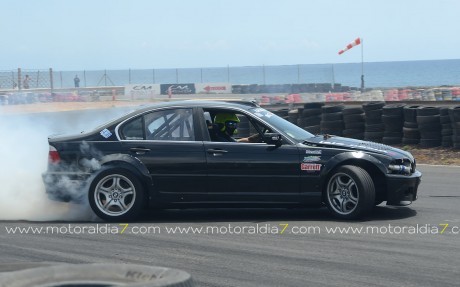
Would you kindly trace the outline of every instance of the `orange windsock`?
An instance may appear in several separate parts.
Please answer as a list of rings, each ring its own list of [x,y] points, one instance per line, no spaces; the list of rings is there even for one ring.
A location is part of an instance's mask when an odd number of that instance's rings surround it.
[[[338,54],[340,55],[346,51],[357,45],[361,44],[361,40],[360,38],[356,38],[354,41],[347,45],[345,49],[339,51]]]

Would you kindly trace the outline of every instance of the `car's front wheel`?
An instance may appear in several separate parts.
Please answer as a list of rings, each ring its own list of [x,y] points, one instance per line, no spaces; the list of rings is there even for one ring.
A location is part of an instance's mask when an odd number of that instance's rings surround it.
[[[90,186],[88,195],[90,206],[97,216],[107,221],[114,222],[128,221],[137,217],[142,210],[144,198],[144,192],[141,184],[137,177],[130,172],[119,168],[113,168],[102,171],[95,177]]]
[[[369,174],[363,169],[356,166],[346,165],[338,168],[328,181],[325,192],[325,202],[329,209],[336,217],[344,219],[355,219],[364,215],[370,211],[373,208],[375,200],[375,189],[374,184]]]

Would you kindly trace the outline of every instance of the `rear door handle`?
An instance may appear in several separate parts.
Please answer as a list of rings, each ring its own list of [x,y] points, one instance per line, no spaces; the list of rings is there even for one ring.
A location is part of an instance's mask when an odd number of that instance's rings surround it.
[[[134,148],[130,148],[130,151],[135,153],[138,154],[144,154],[150,151],[150,149],[146,148],[136,147]]]

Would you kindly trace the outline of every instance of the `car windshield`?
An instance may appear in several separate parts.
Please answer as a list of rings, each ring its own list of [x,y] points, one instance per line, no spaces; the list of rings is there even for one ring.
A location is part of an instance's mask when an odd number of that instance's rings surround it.
[[[277,129],[282,132],[286,134],[293,139],[298,142],[302,142],[309,138],[314,137],[314,135],[301,128],[278,116],[269,111],[262,108],[254,108],[249,111],[257,117],[263,120]]]

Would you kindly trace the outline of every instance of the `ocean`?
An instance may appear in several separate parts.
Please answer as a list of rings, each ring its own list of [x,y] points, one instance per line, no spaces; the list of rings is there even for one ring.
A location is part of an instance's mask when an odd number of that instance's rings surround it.
[[[158,83],[162,84],[207,83],[220,83],[224,82],[236,85],[243,84],[264,84],[269,85],[276,84],[321,83],[341,84],[342,86],[361,87],[361,63],[346,63],[344,64],[310,64],[267,66],[199,68],[155,69],[142,69],[83,71],[59,71],[53,70],[53,84],[55,88],[69,88],[74,86],[73,78],[77,75],[80,79],[80,87],[123,86],[127,84],[145,84]],[[451,85],[460,87],[460,59],[446,60],[408,61],[386,62],[364,62],[364,76],[366,88],[419,87]],[[22,75],[31,74],[32,82],[31,87],[46,87],[50,82],[49,71],[38,71],[31,69],[22,69]],[[14,74],[17,79],[17,71],[11,72],[0,72],[0,77],[9,77]]]

